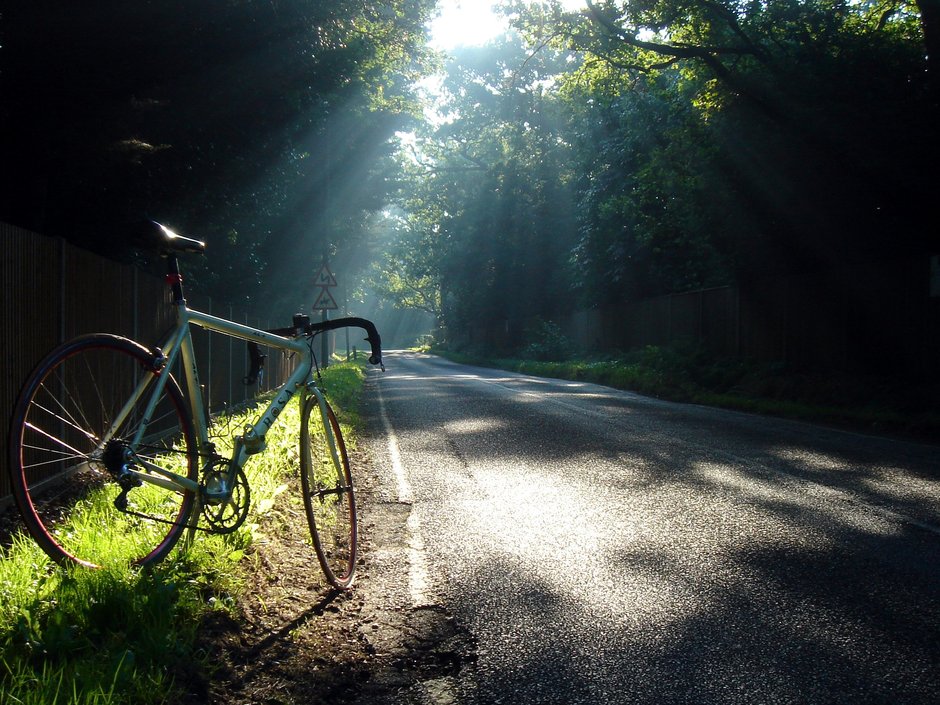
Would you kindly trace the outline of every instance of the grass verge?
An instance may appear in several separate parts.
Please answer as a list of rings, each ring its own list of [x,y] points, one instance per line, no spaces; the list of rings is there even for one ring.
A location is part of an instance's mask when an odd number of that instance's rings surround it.
[[[814,375],[790,371],[781,366],[759,365],[713,360],[696,349],[674,349],[652,346],[617,358],[548,361],[514,358],[490,358],[435,348],[430,351],[454,361],[509,370],[536,376],[590,382],[673,401],[688,402],[873,432],[897,435],[933,442],[940,440],[940,414],[936,401],[940,389],[907,384],[888,378],[869,378]]]
[[[0,702],[30,705],[96,705],[173,703],[180,699],[187,683],[206,678],[211,665],[197,647],[198,627],[216,610],[229,610],[242,587],[240,566],[271,520],[276,500],[287,488],[286,479],[298,469],[299,406],[296,400],[287,407],[267,436],[268,451],[252,458],[245,469],[252,491],[252,507],[247,522],[235,533],[224,537],[199,534],[187,551],[175,550],[167,560],[147,571],[128,566],[111,570],[61,569],[54,565],[28,536],[17,532],[0,550]],[[327,394],[339,417],[348,445],[353,445],[358,402],[364,376],[361,364],[338,364],[323,371]],[[214,434],[220,454],[230,452],[225,440],[257,416],[257,409],[219,419]]]

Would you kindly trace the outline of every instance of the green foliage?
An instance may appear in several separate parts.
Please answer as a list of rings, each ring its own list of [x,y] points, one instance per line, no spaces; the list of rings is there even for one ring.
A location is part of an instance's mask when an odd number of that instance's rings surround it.
[[[672,72],[637,81],[633,90],[617,95],[585,94],[570,84],[566,89],[585,128],[577,137],[584,175],[580,202],[582,217],[581,237],[573,255],[584,275],[578,286],[590,303],[603,304],[727,283],[731,274],[723,236],[728,216],[714,211],[715,185],[707,166],[714,151],[698,111],[690,105],[688,91],[677,90],[677,75]]]
[[[526,329],[524,345],[520,351],[520,357],[527,360],[546,361],[552,360],[557,361],[567,359],[572,353],[572,345],[559,326],[555,322],[538,319]]]
[[[609,260],[607,275],[615,284],[614,298],[632,293],[615,291],[622,281],[649,294],[700,286],[727,276],[731,264],[737,276],[751,277],[770,268],[794,270],[829,265],[843,257],[879,258],[885,249],[923,247],[926,241],[915,234],[901,242],[894,236],[930,198],[924,188],[911,187],[911,174],[929,175],[938,145],[924,128],[935,116],[936,99],[924,77],[924,58],[918,18],[909,5],[790,1],[767,4],[724,2],[678,3],[666,0],[653,3],[596,2],[587,13],[560,17],[539,31],[554,33],[585,52],[582,67],[564,78],[566,90],[601,119],[588,144],[601,152],[590,164],[591,188],[584,212],[588,219],[581,253],[592,267]],[[882,142],[885,126],[911,121],[921,126],[893,137],[890,154],[872,147]],[[918,158],[899,157],[922,149]]]
[[[36,3],[15,0],[0,19],[4,100],[0,112],[0,158],[8,168],[0,197],[0,219],[74,241],[113,257],[129,255],[125,223],[149,216],[208,240],[211,262],[189,262],[194,282],[220,301],[231,301],[283,283],[331,249],[344,252],[360,245],[365,213],[382,208],[388,191],[389,138],[421,113],[413,88],[431,60],[425,45],[425,26],[434,8],[433,0],[338,2],[326,0],[233,1],[181,4],[171,0],[77,5],[69,0]],[[309,251],[307,259],[285,253]]]
[[[575,358],[563,361],[549,361],[513,358],[500,359],[439,349],[434,351],[462,363],[496,367],[531,375],[594,383],[679,402],[690,402],[737,410],[842,426],[869,431],[896,433],[934,440],[940,430],[940,415],[936,413],[935,401],[938,390],[921,384],[912,389],[892,379],[846,377],[840,378],[814,376],[798,373],[779,365],[756,365],[715,359],[699,348],[686,346],[672,347],[650,346],[609,359]]]
[[[338,418],[341,422],[344,437],[348,434],[347,444],[354,448],[354,429],[359,423],[359,411],[362,389],[365,376],[366,358],[363,356],[358,359],[332,365],[322,372],[323,387]]]
[[[196,600],[187,599],[179,584],[191,575],[178,562],[172,561],[152,572],[126,570],[114,571],[50,571],[44,558],[39,557],[25,539],[18,538],[11,547],[0,553],[0,582],[4,587],[5,626],[0,633],[0,658],[5,666],[0,681],[2,690],[13,702],[124,703],[162,702],[176,691],[175,674],[182,675],[191,668],[192,650],[201,607]]]
[[[415,349],[423,352],[427,352],[435,348],[438,344],[437,337],[433,334],[426,334],[421,336],[420,336],[415,340],[414,347]]]
[[[436,239],[434,229],[421,222],[418,217],[389,213],[385,219],[386,239],[383,243],[383,251],[371,266],[368,283],[372,290],[399,309],[412,309],[429,313],[439,320],[442,312],[441,299],[441,288],[436,263]]]
[[[932,126],[940,112],[936,81],[930,82],[925,50],[929,17],[918,4],[787,0],[771,3],[596,0],[573,12],[552,1],[503,3],[519,35],[483,47],[458,51],[446,65],[438,117],[404,146],[399,159],[406,178],[399,203],[409,230],[385,276],[387,296],[402,301],[405,281],[439,287],[442,323],[453,345],[471,341],[481,322],[555,317],[575,307],[596,307],[667,293],[761,279],[771,273],[815,270],[899,254],[926,253],[937,207],[931,191],[940,142]]]

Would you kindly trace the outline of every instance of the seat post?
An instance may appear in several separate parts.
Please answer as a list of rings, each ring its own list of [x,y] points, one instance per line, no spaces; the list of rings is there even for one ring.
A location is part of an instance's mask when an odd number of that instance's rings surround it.
[[[167,254],[167,270],[166,281],[171,287],[173,294],[173,305],[185,305],[185,301],[182,283],[183,279],[179,267],[178,259],[175,253],[171,252]]]

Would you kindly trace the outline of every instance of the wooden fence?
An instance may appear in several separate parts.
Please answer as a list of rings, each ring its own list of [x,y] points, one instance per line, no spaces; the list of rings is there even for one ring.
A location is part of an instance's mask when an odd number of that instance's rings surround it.
[[[155,345],[174,322],[168,288],[162,280],[71,246],[61,239],[49,238],[0,223],[0,285],[3,293],[0,320],[4,333],[0,338],[0,356],[6,369],[0,380],[0,510],[6,504],[10,489],[8,475],[8,432],[11,413],[22,382],[41,358],[58,344],[83,333],[106,332],[127,336],[147,346]],[[277,386],[287,376],[289,363],[282,351],[268,349],[263,388],[247,387],[241,382],[249,367],[246,343],[194,327],[193,338],[204,394],[211,413],[242,402],[257,393]],[[282,327],[288,322],[265,320],[240,308],[216,303],[205,297],[187,294],[188,305],[196,309],[260,328]]]
[[[802,276],[772,277],[744,285],[681,293],[599,309],[579,311],[555,320],[570,340],[584,351],[626,351],[650,345],[661,346],[689,342],[701,345],[717,357],[783,364],[794,370],[856,375],[903,376],[909,381],[940,382],[940,285],[931,286],[931,257],[909,258],[857,265]],[[464,342],[496,352],[509,352],[523,343],[530,320],[505,320],[476,326]]]

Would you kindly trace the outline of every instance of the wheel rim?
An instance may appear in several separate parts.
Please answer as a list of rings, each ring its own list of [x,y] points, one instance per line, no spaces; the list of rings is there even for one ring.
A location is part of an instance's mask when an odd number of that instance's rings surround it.
[[[127,562],[146,563],[161,559],[177,541],[192,505],[193,493],[177,492],[146,483],[138,487],[118,484],[113,449],[119,446],[128,465],[143,470],[145,461],[190,477],[196,477],[196,458],[184,448],[195,448],[195,439],[178,386],[169,380],[154,411],[144,442],[137,447],[130,444],[143,416],[143,402],[136,403],[108,443],[103,442],[138,380],[156,375],[145,368],[152,358],[144,349],[122,339],[94,338],[67,347],[39,368],[20,403],[16,419],[14,491],[30,533],[53,559],[61,563],[73,562],[93,567]],[[126,508],[121,512],[114,503],[126,488]]]
[[[337,451],[342,467],[341,477],[338,477],[322,430],[316,397],[312,397],[309,402],[302,437],[302,483],[305,507],[317,556],[326,577],[334,587],[343,588],[349,587],[353,581],[357,554],[357,527],[355,497],[345,444],[332,409],[327,412],[337,444]]]

